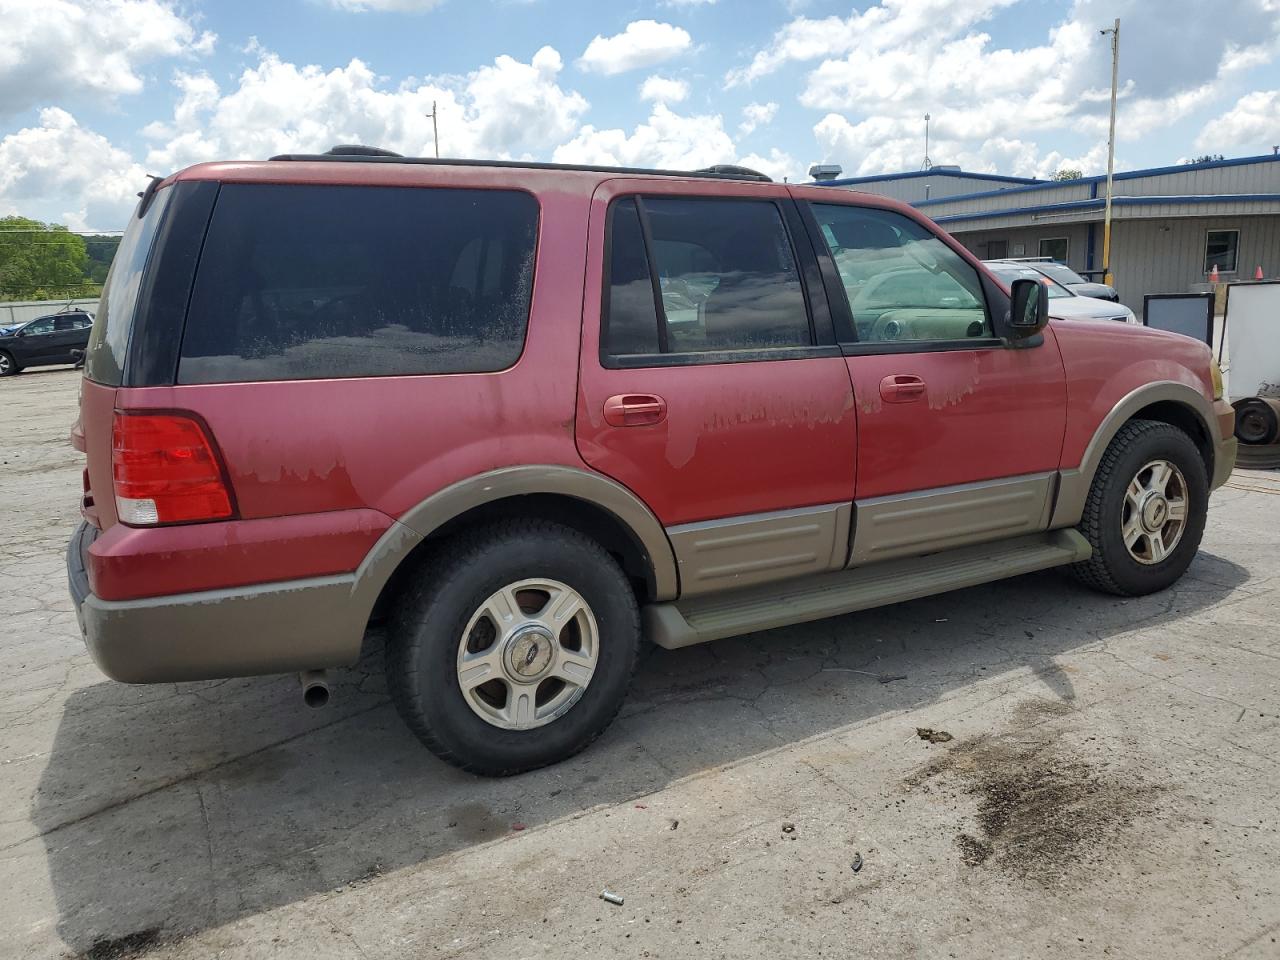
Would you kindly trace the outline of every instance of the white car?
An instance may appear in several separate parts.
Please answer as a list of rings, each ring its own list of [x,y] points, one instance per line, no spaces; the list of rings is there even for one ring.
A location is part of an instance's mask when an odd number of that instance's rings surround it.
[[[1110,320],[1136,325],[1141,323],[1131,309],[1115,302],[1078,295],[1037,270],[1005,261],[986,261],[985,265],[996,277],[1007,285],[1018,279],[1034,279],[1042,282],[1048,290],[1050,316],[1065,319],[1087,319]]]

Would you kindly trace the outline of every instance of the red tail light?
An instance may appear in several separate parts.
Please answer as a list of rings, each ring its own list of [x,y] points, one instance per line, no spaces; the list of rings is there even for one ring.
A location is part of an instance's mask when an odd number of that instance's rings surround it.
[[[122,523],[141,526],[214,520],[233,517],[233,510],[220,459],[202,425],[194,417],[178,414],[139,414],[116,411],[113,422],[112,466],[117,514]]]

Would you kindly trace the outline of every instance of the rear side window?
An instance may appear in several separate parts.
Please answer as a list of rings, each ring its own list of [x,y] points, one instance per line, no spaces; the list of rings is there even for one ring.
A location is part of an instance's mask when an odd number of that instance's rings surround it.
[[[772,201],[729,198],[646,197],[617,200],[612,209],[609,291],[603,342],[605,353],[614,356],[654,353],[684,354],[767,350],[811,345],[812,335],[797,263],[780,211]],[[656,300],[653,278],[658,279]]]
[[[158,190],[151,195],[143,217],[131,216],[105,281],[85,356],[85,373],[88,378],[99,383],[118,386],[122,383],[126,351],[142,278],[158,227],[173,191],[171,187]]]
[[[215,207],[192,292],[178,370],[179,384],[496,371],[513,365],[522,351],[529,314],[538,216],[538,201],[524,192],[459,189],[233,184],[222,187]]]

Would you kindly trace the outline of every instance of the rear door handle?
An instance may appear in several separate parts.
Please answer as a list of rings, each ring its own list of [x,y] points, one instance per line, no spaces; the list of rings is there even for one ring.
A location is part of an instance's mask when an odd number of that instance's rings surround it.
[[[927,389],[925,381],[920,377],[913,375],[892,375],[884,377],[880,384],[880,395],[885,402],[895,403],[910,402],[921,399],[926,395]]]
[[[666,403],[660,396],[647,394],[625,394],[610,397],[604,404],[604,416],[606,423],[618,427],[651,425],[663,422],[666,417]]]

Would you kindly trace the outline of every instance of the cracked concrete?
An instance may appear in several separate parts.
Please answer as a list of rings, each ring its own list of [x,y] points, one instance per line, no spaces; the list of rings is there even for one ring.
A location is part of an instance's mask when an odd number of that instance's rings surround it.
[[[1128,601],[1093,594],[1052,571],[876,611],[675,651],[647,650],[620,719],[592,749],[564,764],[511,780],[481,781],[440,764],[412,739],[388,705],[376,646],[355,669],[337,673],[331,707],[310,712],[289,676],[135,688],[105,681],[85,654],[66,593],[62,551],[76,515],[80,465],[64,442],[74,414],[76,375],[55,369],[0,382],[6,425],[0,478],[13,521],[0,550],[0,890],[0,955],[30,957],[601,957],[1271,957],[1280,956],[1280,603],[1280,477],[1241,472],[1214,499],[1203,549],[1185,580],[1163,595]],[[950,732],[949,744],[920,741],[917,725]],[[626,897],[622,907],[598,899],[605,887]]]

